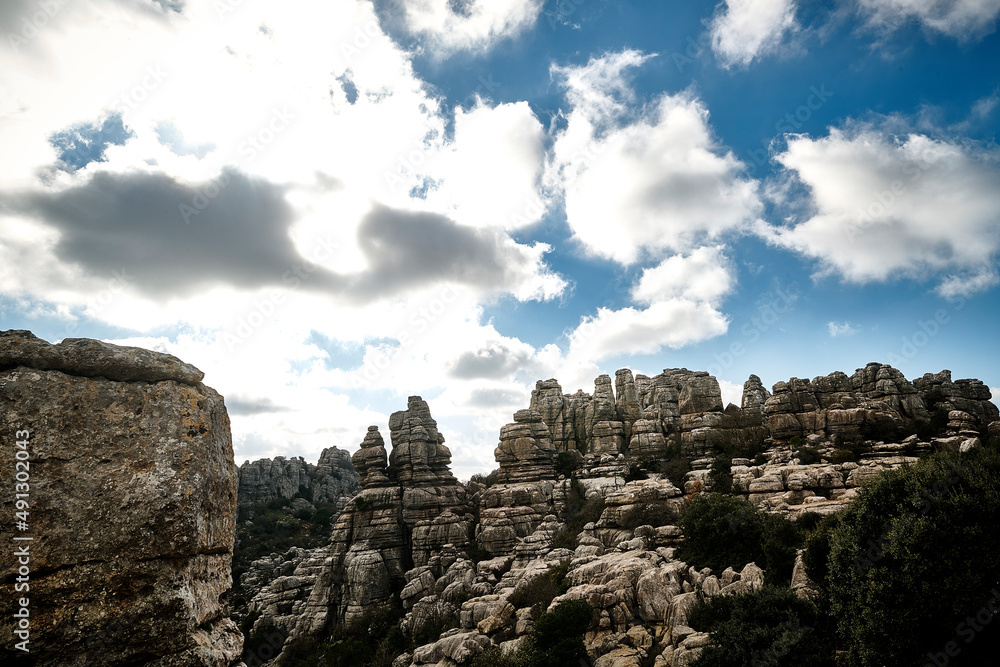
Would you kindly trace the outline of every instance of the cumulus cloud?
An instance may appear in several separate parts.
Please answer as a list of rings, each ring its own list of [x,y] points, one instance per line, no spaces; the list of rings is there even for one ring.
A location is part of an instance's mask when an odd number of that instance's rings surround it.
[[[910,21],[917,21],[928,30],[941,33],[962,40],[979,38],[995,30],[997,18],[1000,13],[1000,0],[858,0],[860,10],[871,27],[891,32]]]
[[[728,330],[729,319],[710,305],[679,298],[672,298],[656,302],[644,310],[628,307],[616,310],[600,307],[595,315],[584,317],[579,325],[569,336],[569,356],[590,359],[597,361],[614,356],[656,353],[665,347],[676,348],[724,334]]]
[[[834,338],[839,337],[852,336],[858,333],[861,329],[851,325],[849,322],[840,322],[830,321],[827,326],[829,335]]]
[[[538,221],[545,211],[540,189],[545,150],[545,133],[543,127],[526,102],[498,105],[493,108],[481,102],[470,110],[456,109],[454,140],[435,157],[430,168],[438,185],[426,198],[430,204],[448,212],[457,222],[478,227],[492,226],[508,229],[524,227]]]
[[[742,407],[743,384],[735,383],[722,379],[717,378],[720,386],[723,405],[727,406],[731,403],[739,407]]]
[[[408,0],[404,2],[397,0],[388,3],[389,7],[387,14],[404,17],[405,28],[412,34],[427,40],[433,49],[444,55],[460,51],[487,52],[503,39],[515,37],[534,26],[544,4],[543,0]]]
[[[553,74],[565,85],[570,106],[566,127],[556,139],[547,181],[564,197],[566,217],[576,239],[588,253],[628,264],[663,255],[667,251],[683,251],[704,240],[751,223],[762,210],[756,183],[741,176],[745,166],[713,138],[705,105],[690,93],[665,94],[645,108],[632,105],[626,70],[641,64],[648,56],[629,51],[593,59],[583,67],[553,68]]]
[[[772,241],[820,261],[820,274],[837,274],[847,281],[859,284],[886,281],[898,277],[923,278],[945,276],[938,290],[943,295],[968,293],[989,288],[996,283],[996,260],[1000,247],[1000,158],[995,151],[912,133],[901,137],[893,137],[870,126],[831,130],[826,137],[790,136],[786,150],[775,156],[792,180],[805,188],[811,211],[793,225],[770,229]]]
[[[655,267],[644,269],[638,282],[632,290],[631,295],[636,302],[650,304],[664,299],[681,298],[717,305],[721,299],[732,291],[736,282],[732,267],[724,255],[722,246],[701,247],[686,255],[675,255],[666,259]]]
[[[719,6],[710,26],[713,51],[724,67],[740,66],[745,68],[754,60],[774,51],[779,47],[788,34],[798,29],[795,18],[796,0],[727,0]]]

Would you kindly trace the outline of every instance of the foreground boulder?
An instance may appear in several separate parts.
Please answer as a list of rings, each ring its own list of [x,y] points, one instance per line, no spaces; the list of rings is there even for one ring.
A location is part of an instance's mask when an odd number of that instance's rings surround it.
[[[29,600],[29,655],[14,648],[14,595],[9,588],[0,625],[0,664],[22,664],[27,657],[37,665],[135,665],[224,667],[238,663],[244,640],[229,616],[227,597],[231,584],[231,564],[236,512],[236,476],[228,416],[221,396],[201,383],[202,373],[174,356],[76,338],[53,346],[23,330],[0,332],[0,460],[7,481],[0,491],[0,520],[5,527],[15,525],[15,458],[27,459],[28,514],[17,545],[28,544],[26,587],[19,595]],[[0,572],[3,582],[14,582],[21,565],[5,557]],[[22,451],[14,443],[27,441]]]

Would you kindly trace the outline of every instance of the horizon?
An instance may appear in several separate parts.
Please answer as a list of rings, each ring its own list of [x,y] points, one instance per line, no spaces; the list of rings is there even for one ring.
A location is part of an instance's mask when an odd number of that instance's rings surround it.
[[[428,400],[461,480],[492,469],[499,428],[528,403],[536,381],[555,377],[566,393],[593,392],[593,378],[623,368],[651,376],[676,366],[715,375],[727,405],[754,373],[766,386],[885,362],[912,379],[943,370],[983,381],[1000,400],[1000,357],[992,351],[1000,320],[1000,69],[999,0],[970,7],[958,0],[926,7],[886,0],[781,0],[611,3],[604,0],[418,0],[306,0],[282,5],[252,0],[34,2],[14,0],[0,12],[0,329],[28,329],[49,342],[81,336],[168,352],[206,372],[205,382],[227,398],[237,462],[284,456],[315,462],[325,446],[355,451],[370,424],[384,425],[412,394]]]

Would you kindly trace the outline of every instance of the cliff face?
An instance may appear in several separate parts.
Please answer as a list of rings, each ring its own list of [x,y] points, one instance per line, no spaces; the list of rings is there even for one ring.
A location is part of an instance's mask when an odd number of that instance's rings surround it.
[[[18,532],[29,552],[25,588],[16,595],[12,590],[20,565],[4,558],[0,578],[4,581],[6,610],[0,620],[0,635],[14,637],[12,605],[15,597],[26,596],[30,613],[30,655],[37,665],[91,664],[224,667],[239,662],[243,637],[227,615],[236,505],[236,476],[228,416],[221,396],[201,383],[203,373],[169,355],[75,338],[53,346],[25,331],[0,332],[0,465],[10,480],[15,470],[15,440],[27,440],[27,527]],[[15,525],[15,484],[6,482],[0,490],[0,520],[5,527]],[[7,664],[25,656],[5,641],[0,650],[0,662]]]
[[[342,507],[345,501],[356,493],[358,486],[358,475],[351,461],[350,453],[336,447],[330,447],[323,450],[316,465],[308,463],[301,457],[286,459],[282,457],[245,462],[239,467],[238,484],[238,516],[240,521],[253,519],[253,507],[277,498],[292,498],[304,488],[312,502],[330,502]]]

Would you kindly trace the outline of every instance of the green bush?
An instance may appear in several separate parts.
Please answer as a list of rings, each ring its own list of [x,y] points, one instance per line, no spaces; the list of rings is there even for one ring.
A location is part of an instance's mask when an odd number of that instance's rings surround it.
[[[790,582],[796,551],[803,541],[802,531],[792,522],[782,517],[761,512],[747,501],[735,497],[713,493],[697,496],[679,523],[685,535],[678,553],[679,558],[697,567],[709,567],[719,573],[727,567],[739,569],[751,561],[765,569],[766,580],[770,583]]]
[[[732,489],[733,480],[731,472],[731,467],[732,463],[731,458],[723,454],[716,456],[713,460],[709,474],[713,491],[719,493],[730,493]]]
[[[619,527],[630,530],[634,530],[641,525],[649,525],[655,527],[674,524],[678,519],[678,513],[675,505],[666,500],[655,502],[638,504],[621,514],[618,519]]]
[[[789,589],[766,586],[758,592],[732,596],[717,596],[708,601],[700,601],[689,615],[689,624],[694,630],[711,633],[711,641],[694,663],[694,667],[742,667],[764,665],[775,667],[834,667],[834,645],[832,623],[811,604],[799,598]]]
[[[571,477],[573,472],[582,466],[581,458],[577,455],[575,456],[569,452],[559,452],[555,461],[554,466],[557,473],[566,477]]]
[[[569,563],[567,561],[554,567],[547,572],[533,578],[526,584],[516,589],[507,600],[517,609],[528,607],[532,608],[532,615],[536,617],[546,610],[554,598],[568,591],[568,583],[566,579]]]
[[[816,448],[806,446],[800,448],[794,452],[794,457],[799,459],[800,463],[804,465],[808,465],[819,462],[821,458],[820,453]]]
[[[884,473],[864,486],[832,533],[825,586],[845,647],[848,666],[925,664],[974,665],[993,664],[1000,649],[1000,623],[985,624],[976,630],[977,617],[1000,588],[1000,482],[1000,452],[980,449],[966,454],[942,451],[911,466]],[[812,568],[822,575],[821,566]]]
[[[499,647],[492,648],[479,655],[470,663],[470,667],[573,667],[577,665],[589,665],[585,646],[581,638],[594,621],[594,611],[590,604],[582,599],[562,602],[551,612],[542,613],[536,620],[533,629],[517,650],[507,656],[503,656]]]
[[[566,499],[566,507],[563,517],[566,527],[560,530],[553,539],[553,548],[560,548],[575,549],[578,545],[578,536],[587,523],[599,521],[605,507],[604,496],[597,495],[589,499],[586,498],[586,490],[582,483],[574,479],[571,483],[570,489]]]

